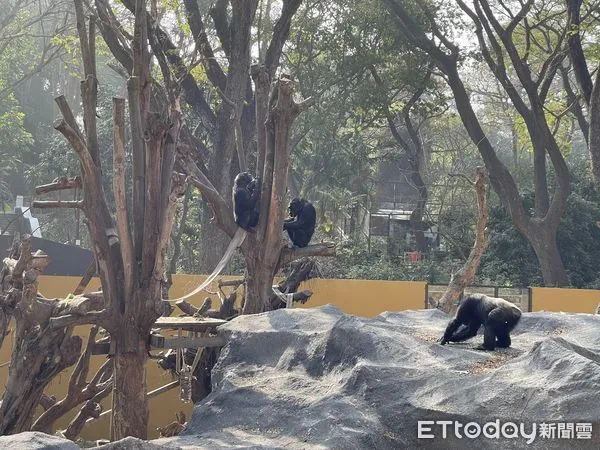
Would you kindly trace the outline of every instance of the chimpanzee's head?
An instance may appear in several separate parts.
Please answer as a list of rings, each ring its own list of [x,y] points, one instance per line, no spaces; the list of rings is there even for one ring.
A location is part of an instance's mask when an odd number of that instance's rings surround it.
[[[291,200],[288,208],[290,217],[297,217],[304,207],[305,203],[305,200],[301,198],[297,197],[296,197]]]
[[[254,179],[252,175],[248,172],[240,172],[236,177],[234,181],[234,189],[240,188],[244,188]]]

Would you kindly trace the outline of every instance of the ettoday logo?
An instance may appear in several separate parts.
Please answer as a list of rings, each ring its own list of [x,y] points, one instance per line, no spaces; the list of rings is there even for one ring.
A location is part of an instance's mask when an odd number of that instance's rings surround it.
[[[446,439],[450,436],[460,439],[476,439],[480,438],[491,439],[523,439],[529,445],[537,439],[592,439],[592,423],[567,423],[563,422],[555,423],[533,423],[529,424],[509,422],[501,423],[500,418],[493,421],[487,422],[482,425],[476,422],[463,423],[459,421],[443,420],[418,421],[417,439]]]

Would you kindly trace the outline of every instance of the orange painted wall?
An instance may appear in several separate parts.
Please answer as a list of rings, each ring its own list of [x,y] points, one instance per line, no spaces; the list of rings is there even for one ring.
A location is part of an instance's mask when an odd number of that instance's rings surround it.
[[[577,313],[594,313],[600,300],[600,290],[571,289],[532,287],[532,311],[574,312]]]
[[[418,281],[351,280],[347,279],[312,279],[300,284],[299,291],[309,289],[313,291],[313,295],[305,305],[298,306],[308,308],[321,306],[327,304],[333,304],[346,313],[359,316],[372,317],[386,311],[395,311],[421,309],[425,308],[425,302],[426,282]]]

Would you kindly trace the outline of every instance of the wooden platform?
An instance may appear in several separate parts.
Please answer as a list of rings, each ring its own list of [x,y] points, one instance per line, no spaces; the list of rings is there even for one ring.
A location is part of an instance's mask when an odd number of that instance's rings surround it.
[[[154,324],[153,328],[168,329],[180,329],[184,331],[203,332],[214,330],[219,326],[227,322],[227,321],[220,319],[184,316],[185,317],[160,317]]]
[[[185,316],[183,317],[160,317],[155,323],[153,327],[153,332],[149,338],[149,343],[152,348],[157,349],[176,349],[210,347],[222,347],[225,343],[225,339],[217,334],[217,327],[228,322],[220,319]],[[104,339],[102,342],[96,342],[92,348],[92,354],[96,355],[101,354],[112,354],[114,351],[109,340]],[[178,334],[174,336],[172,332],[167,332],[165,336],[158,331],[175,330]]]
[[[221,347],[225,344],[225,340],[217,334],[217,327],[227,322],[221,319],[187,316],[181,317],[160,317],[155,323],[153,327],[153,333],[150,337],[150,344],[152,348],[161,349],[179,349],[209,347]],[[156,331],[157,329],[164,330],[177,330],[178,336],[164,336]],[[184,332],[188,335],[184,336]]]

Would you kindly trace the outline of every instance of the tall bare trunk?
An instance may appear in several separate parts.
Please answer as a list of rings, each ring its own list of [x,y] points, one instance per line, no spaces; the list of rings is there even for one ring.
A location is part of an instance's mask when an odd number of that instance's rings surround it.
[[[132,333],[136,335],[127,337],[116,335],[117,342],[130,339],[138,339],[137,350],[128,352],[122,352],[117,349],[116,354],[112,356],[114,363],[114,379],[112,395],[112,414],[110,436],[110,440],[117,440],[127,436],[131,436],[146,440],[147,436],[148,402],[146,395],[147,390],[146,375],[146,365],[148,357],[147,349],[145,340],[139,340],[141,333],[134,329],[125,328],[122,333]]]
[[[413,171],[411,178],[413,183],[417,189],[419,197],[417,204],[410,217],[410,221],[416,241],[417,250],[423,253],[427,250],[427,242],[424,235],[425,227],[425,223],[423,222],[423,218],[428,197],[427,188],[418,169]]]

